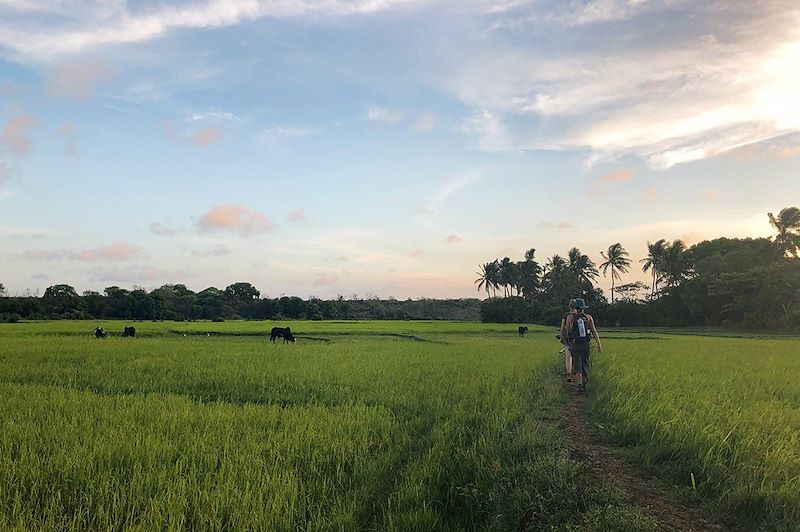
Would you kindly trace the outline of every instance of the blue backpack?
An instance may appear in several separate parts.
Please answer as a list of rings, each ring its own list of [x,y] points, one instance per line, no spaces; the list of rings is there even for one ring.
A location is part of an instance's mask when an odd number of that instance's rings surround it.
[[[589,324],[588,315],[580,313],[575,315],[574,313],[571,327],[569,331],[569,341],[576,344],[588,344],[591,339],[591,330]]]

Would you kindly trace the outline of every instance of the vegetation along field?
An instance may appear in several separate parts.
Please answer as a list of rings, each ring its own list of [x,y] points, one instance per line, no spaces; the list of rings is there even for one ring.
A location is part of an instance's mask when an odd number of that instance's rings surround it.
[[[533,326],[523,339],[512,325],[448,322],[290,322],[297,344],[268,343],[268,322],[137,322],[137,339],[120,338],[123,322],[101,322],[111,334],[104,341],[91,337],[95,322],[59,321],[0,324],[0,529],[99,530],[209,529],[329,530],[344,529],[401,530],[656,530],[661,525],[646,508],[631,503],[606,479],[574,456],[562,427],[562,408],[569,399],[558,374],[562,361],[551,329]],[[795,381],[799,341],[790,339],[739,339],[614,331],[607,336],[605,354],[596,357],[588,400],[592,418],[610,443],[634,447],[634,455],[677,490],[732,527],[790,530],[797,520],[800,422],[797,412],[800,388]]]

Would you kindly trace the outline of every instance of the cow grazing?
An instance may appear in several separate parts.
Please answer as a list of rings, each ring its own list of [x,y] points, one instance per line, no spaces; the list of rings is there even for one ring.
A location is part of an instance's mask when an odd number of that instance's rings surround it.
[[[277,337],[283,338],[284,343],[291,342],[295,342],[295,338],[292,333],[289,327],[283,328],[278,327],[274,327],[271,331],[270,341],[274,343]]]
[[[519,326],[518,330],[519,336],[523,337],[528,330],[527,326]]]
[[[101,327],[97,327],[94,331],[94,336],[97,338],[106,338],[106,331]]]
[[[135,337],[136,330],[135,327],[130,326],[132,327],[125,327],[123,333],[122,337]]]

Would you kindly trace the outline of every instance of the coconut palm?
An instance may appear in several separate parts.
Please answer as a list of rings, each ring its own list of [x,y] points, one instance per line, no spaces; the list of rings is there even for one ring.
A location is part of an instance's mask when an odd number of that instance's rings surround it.
[[[658,287],[658,279],[660,275],[660,271],[665,249],[666,241],[665,239],[661,239],[653,243],[647,242],[648,256],[639,262],[643,263],[642,271],[645,272],[652,271],[652,290],[651,295],[655,297]]]
[[[490,291],[495,291],[498,286],[499,268],[499,262],[496,260],[479,266],[479,271],[475,273],[479,276],[475,281],[479,292],[483,289],[487,292],[487,297],[491,297]]]
[[[517,263],[518,281],[518,289],[525,297],[532,297],[540,287],[540,278],[542,271],[540,266],[535,260],[535,249],[531,248],[525,252],[524,256],[525,260]]]
[[[665,281],[668,287],[672,288],[678,285],[690,276],[692,272],[692,267],[690,257],[685,244],[682,240],[676,240],[665,246],[661,268],[661,279]]]
[[[567,269],[576,276],[578,281],[583,284],[592,284],[595,279],[600,275],[595,264],[587,255],[581,253],[578,248],[573,247],[568,253],[567,262]]]
[[[513,268],[513,264],[509,257],[504,257],[499,264],[499,283],[504,289],[504,296],[508,298],[509,292],[509,287],[513,288],[514,275]]]
[[[784,255],[798,257],[800,249],[800,209],[796,207],[788,207],[781,210],[777,216],[768,212],[768,217],[771,225],[776,229],[778,233],[774,238],[774,242]]]
[[[609,246],[607,252],[601,252],[604,262],[600,264],[600,269],[605,277],[608,270],[611,270],[612,283],[611,292],[611,302],[614,303],[614,291],[615,281],[621,278],[620,273],[628,273],[631,262],[628,256],[628,252],[624,249],[620,243],[616,243]]]

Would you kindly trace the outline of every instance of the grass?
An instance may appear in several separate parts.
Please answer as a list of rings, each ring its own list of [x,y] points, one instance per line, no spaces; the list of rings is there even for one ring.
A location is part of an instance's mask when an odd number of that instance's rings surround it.
[[[666,341],[609,341],[606,354],[595,357],[594,368],[598,385],[593,387],[593,415],[609,442],[630,448],[637,459],[684,495],[710,507],[726,527],[753,530],[796,530],[800,512],[800,383],[800,341],[793,339],[760,339],[675,336]]]
[[[653,529],[657,524],[623,502],[619,494],[571,458],[557,421],[565,395],[556,374],[561,361],[550,329],[532,327],[528,337],[518,338],[515,326],[446,322],[299,322],[290,324],[300,338],[295,345],[269,344],[263,335],[275,324],[254,322],[136,322],[138,339],[121,339],[122,322],[38,322],[0,325],[0,529],[29,530],[514,530],[608,530]],[[90,337],[95,325],[103,325],[113,335],[104,341]]]

